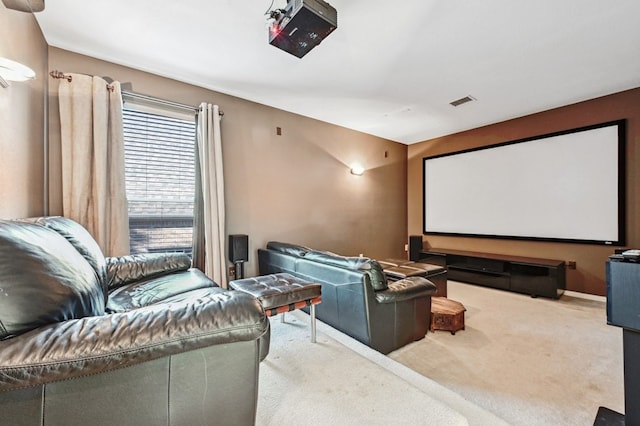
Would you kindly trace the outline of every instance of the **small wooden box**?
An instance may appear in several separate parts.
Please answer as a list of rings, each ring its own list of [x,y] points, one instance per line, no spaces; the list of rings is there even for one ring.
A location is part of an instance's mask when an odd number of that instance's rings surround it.
[[[449,331],[454,335],[456,331],[465,329],[464,318],[465,307],[459,302],[442,297],[431,297],[431,312],[430,331],[433,332],[436,330],[444,330]]]

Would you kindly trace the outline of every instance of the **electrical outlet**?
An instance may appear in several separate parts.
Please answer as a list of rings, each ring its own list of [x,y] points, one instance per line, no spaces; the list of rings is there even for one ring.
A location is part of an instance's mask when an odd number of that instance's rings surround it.
[[[569,260],[565,262],[565,266],[566,265],[568,269],[576,269],[576,261],[574,260]]]
[[[229,274],[229,278],[234,279],[235,277],[236,272],[235,270],[235,266],[229,266],[229,270],[228,268]]]
[[[404,251],[407,252],[409,251],[409,247],[408,244],[405,244],[404,247]]]

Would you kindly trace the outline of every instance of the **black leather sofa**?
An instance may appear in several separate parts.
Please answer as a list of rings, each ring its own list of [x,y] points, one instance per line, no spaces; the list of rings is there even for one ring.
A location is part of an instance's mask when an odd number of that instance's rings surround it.
[[[0,221],[0,424],[15,425],[166,425],[254,424],[257,406],[259,362],[268,350],[269,322],[259,302],[248,294],[222,289],[198,270],[190,268],[190,259],[184,255],[155,254],[106,258],[88,232],[76,222],[60,217],[44,217],[15,221]]]
[[[293,244],[278,242],[269,242],[265,249],[258,249],[259,271],[261,275],[286,272],[298,277],[322,284],[322,302],[316,306],[316,317],[324,322],[380,352],[386,354],[411,342],[424,338],[429,328],[431,304],[431,295],[436,292],[436,286],[424,277],[412,277],[395,281],[388,280],[379,263],[375,260],[363,257],[346,257]]]

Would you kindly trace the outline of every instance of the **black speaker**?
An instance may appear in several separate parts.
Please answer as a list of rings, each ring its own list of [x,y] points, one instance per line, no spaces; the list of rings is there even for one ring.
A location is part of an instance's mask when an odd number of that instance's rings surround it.
[[[423,248],[423,243],[422,236],[418,235],[409,236],[409,261],[416,261],[420,260],[420,252]]]
[[[248,235],[238,234],[229,235],[229,244],[228,248],[229,254],[229,259],[232,263],[241,262],[248,262]]]

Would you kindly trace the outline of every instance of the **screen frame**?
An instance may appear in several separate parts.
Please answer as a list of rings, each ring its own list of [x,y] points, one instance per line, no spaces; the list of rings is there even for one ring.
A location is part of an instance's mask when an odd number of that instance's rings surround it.
[[[422,189],[423,235],[435,235],[465,237],[518,240],[558,242],[615,246],[624,246],[626,241],[626,146],[627,126],[626,119],[612,121],[535,136],[504,142],[447,153],[423,157]],[[431,231],[427,230],[426,204],[427,192],[427,164],[428,160],[496,148],[512,145],[533,142],[544,139],[613,126],[617,126],[618,141],[617,146],[617,184],[618,213],[617,222],[618,227],[616,240],[577,239],[531,236],[511,235],[498,235],[463,232],[453,232]]]

